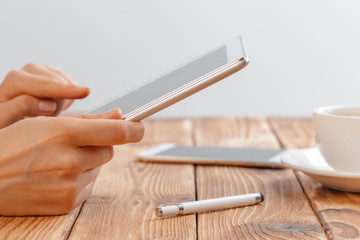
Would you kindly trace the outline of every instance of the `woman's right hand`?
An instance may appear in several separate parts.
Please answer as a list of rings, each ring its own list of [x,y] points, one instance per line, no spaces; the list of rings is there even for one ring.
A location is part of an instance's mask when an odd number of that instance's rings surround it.
[[[82,203],[88,197],[99,171],[99,167],[113,158],[113,145],[138,142],[142,139],[144,132],[143,123],[120,120],[122,113],[118,110],[114,110],[108,113],[100,115],[86,115],[79,117],[41,117],[22,120],[0,131],[0,215],[14,216],[19,215],[57,215],[67,213]]]

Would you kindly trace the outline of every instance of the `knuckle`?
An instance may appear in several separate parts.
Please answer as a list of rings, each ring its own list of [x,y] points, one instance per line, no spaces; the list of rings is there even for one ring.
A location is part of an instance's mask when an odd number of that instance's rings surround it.
[[[47,140],[47,143],[55,143],[57,147],[58,146],[65,146],[62,144],[66,144],[68,140],[66,136],[63,135],[67,135],[67,133],[64,127],[66,120],[61,118],[45,117],[38,117],[36,118],[26,118],[26,120],[32,121],[34,126],[34,130],[35,128],[37,129],[41,132],[43,137],[43,141]],[[60,158],[60,162],[67,161],[68,156],[67,154],[63,154],[55,157]]]
[[[60,181],[71,181],[77,178],[81,172],[79,165],[76,166],[76,164],[72,164],[61,162],[61,166],[56,169],[51,171],[52,175],[52,178],[56,179]]]
[[[4,83],[9,81],[13,79],[17,79],[21,74],[21,71],[19,70],[12,70],[8,72],[4,80]]]
[[[65,177],[70,177],[79,174],[79,173],[81,170],[81,162],[79,158],[69,158],[62,162],[62,164],[63,174],[61,174]]]
[[[33,62],[29,62],[31,63],[27,63],[23,68],[24,69],[31,69],[38,68],[40,65]]]
[[[75,208],[77,203],[77,198],[79,193],[77,184],[74,182],[70,182],[65,185],[62,190],[61,196],[58,197],[61,207],[60,205],[61,212],[65,213],[69,212]]]
[[[77,119],[73,118],[57,118],[59,121],[57,128],[58,133],[63,140],[67,142],[71,142],[78,137],[76,133],[75,135],[75,129],[77,129],[80,127],[81,127],[78,122]]]
[[[52,178],[57,179],[63,180],[64,179],[68,179],[70,174],[69,173],[67,170],[61,169],[57,169],[55,170],[54,170],[51,172],[52,176]]]
[[[139,122],[141,123],[133,123],[136,124],[134,128],[133,127],[134,131],[132,132],[133,136],[132,141],[136,143],[137,142],[141,141],[144,135],[145,131],[145,129],[143,123]]]
[[[126,141],[126,140],[128,137],[128,131],[127,127],[122,124],[120,125],[116,128],[115,134],[116,138],[117,139],[122,141]]]
[[[20,108],[22,112],[26,112],[34,105],[36,100],[32,97],[29,95],[24,94],[24,95],[19,96],[17,101],[16,102],[16,106],[19,110]]]
[[[45,88],[51,88],[55,85],[52,84],[57,83],[63,83],[63,81],[54,76],[46,76],[46,81],[42,84],[44,84]]]
[[[76,151],[74,154],[73,150],[68,151],[67,149],[62,150],[64,151],[61,157],[57,157],[54,159],[53,170],[54,178],[59,179],[62,181],[72,181],[77,179],[81,174],[83,170],[83,161]]]
[[[107,146],[103,148],[105,149],[103,151],[104,155],[104,160],[109,161],[114,157],[114,148],[111,146]]]
[[[29,95],[24,94],[20,96],[19,97],[19,98],[21,101],[22,102],[32,101],[33,99],[34,98]]]
[[[64,192],[64,196],[65,200],[69,201],[75,199],[77,196],[78,192],[77,188],[78,189],[77,185],[75,181],[71,181],[65,185],[63,190]]]
[[[139,133],[138,137],[139,135],[138,141],[140,141],[144,136],[145,132],[145,128],[143,123],[139,123]]]

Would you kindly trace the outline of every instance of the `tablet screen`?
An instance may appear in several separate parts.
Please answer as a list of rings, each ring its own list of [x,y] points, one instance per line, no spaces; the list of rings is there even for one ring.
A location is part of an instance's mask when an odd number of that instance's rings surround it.
[[[223,165],[230,165],[262,167],[282,167],[281,159],[286,150],[282,149],[266,149],[244,148],[234,148],[210,146],[186,146],[171,144],[163,144],[153,148],[152,148],[144,152],[139,153],[138,156],[140,160],[150,162],[182,163],[200,164]]]
[[[157,153],[156,156],[171,157],[179,157],[193,159],[205,159],[221,161],[243,161],[260,163],[264,163],[269,162],[271,158],[275,157],[282,153],[285,150],[273,149],[262,149],[240,148],[224,148],[218,147],[196,146],[181,146],[177,145],[177,146],[168,149]]]
[[[89,112],[89,113],[94,114],[104,113],[115,108],[120,108],[122,111],[124,116],[143,106],[148,104],[169,93],[174,91],[203,76],[208,74],[221,67],[227,64],[228,62],[227,50],[225,45],[222,46],[209,53],[184,65],[158,77],[149,82],[146,83],[139,87],[120,96],[108,103]]]

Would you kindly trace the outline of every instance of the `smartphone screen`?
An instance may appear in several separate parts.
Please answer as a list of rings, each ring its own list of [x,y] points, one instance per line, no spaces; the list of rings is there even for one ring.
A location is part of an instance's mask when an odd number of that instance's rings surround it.
[[[263,167],[281,167],[281,157],[285,150],[281,149],[264,149],[242,148],[228,148],[218,147],[196,146],[183,146],[179,145],[165,144],[139,154],[139,159],[143,161],[156,162],[163,162],[203,164],[226,165],[252,166]]]
[[[246,59],[240,64],[246,66],[248,62],[243,44],[241,38],[236,38],[209,51],[204,54],[161,75],[111,100],[107,103],[97,107],[85,113],[95,114],[104,113],[115,108],[120,108],[122,111],[125,118],[131,114],[140,112],[148,106],[154,105],[154,103],[174,92],[182,92],[180,90],[186,86],[190,86],[185,89],[193,88],[190,95],[208,86],[202,86],[201,89],[195,89],[193,83],[199,79],[227,66],[242,59]],[[159,107],[148,114],[145,117],[154,113],[164,108]],[[172,104],[182,99],[173,100]],[[225,77],[219,77],[215,80],[220,80]],[[166,101],[166,99],[161,101]]]

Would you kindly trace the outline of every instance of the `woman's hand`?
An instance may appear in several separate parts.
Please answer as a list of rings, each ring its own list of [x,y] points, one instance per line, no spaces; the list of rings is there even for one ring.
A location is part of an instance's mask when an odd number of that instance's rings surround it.
[[[113,158],[113,145],[137,142],[142,139],[144,132],[143,123],[120,120],[122,113],[118,110],[114,110],[105,114],[99,115],[86,115],[79,117],[49,117],[31,118],[20,121],[0,131],[0,215],[55,215],[67,213],[82,203],[88,197],[99,171],[99,167]]]
[[[33,116],[55,116],[67,108],[72,104],[73,100],[86,97],[90,91],[88,87],[77,86],[75,82],[68,76],[60,70],[50,66],[31,63],[26,65],[20,70],[14,70],[9,72],[0,86],[0,129],[26,117]]]

